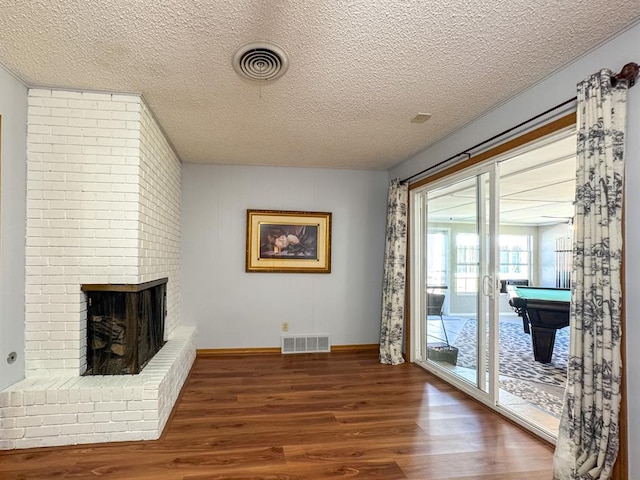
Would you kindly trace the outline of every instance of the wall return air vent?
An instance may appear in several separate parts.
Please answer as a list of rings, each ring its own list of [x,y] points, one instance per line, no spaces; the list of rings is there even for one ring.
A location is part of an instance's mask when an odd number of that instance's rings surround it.
[[[239,76],[245,79],[253,82],[264,83],[273,81],[281,77],[287,71],[289,63],[288,58],[283,49],[274,44],[262,42],[254,42],[243,45],[239,48],[234,55],[232,61],[233,67]]]
[[[331,351],[329,334],[318,334],[314,335],[281,335],[281,354],[302,353],[316,353],[320,352],[327,353]]]

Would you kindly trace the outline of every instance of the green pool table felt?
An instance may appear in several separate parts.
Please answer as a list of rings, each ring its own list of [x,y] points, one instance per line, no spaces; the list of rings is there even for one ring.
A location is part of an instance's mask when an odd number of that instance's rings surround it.
[[[571,298],[571,291],[567,289],[559,289],[549,288],[549,289],[537,287],[523,287],[519,286],[513,288],[519,297],[525,299],[532,299],[548,301],[570,302]]]

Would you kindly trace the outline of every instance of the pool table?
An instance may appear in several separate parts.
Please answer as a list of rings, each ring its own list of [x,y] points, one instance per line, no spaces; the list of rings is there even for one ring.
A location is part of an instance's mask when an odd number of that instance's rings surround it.
[[[509,302],[518,315],[522,317],[525,332],[531,334],[535,361],[543,363],[549,363],[552,357],[556,334],[556,330],[569,326],[570,301],[571,297],[570,290],[566,289],[539,287],[512,286],[508,287]]]

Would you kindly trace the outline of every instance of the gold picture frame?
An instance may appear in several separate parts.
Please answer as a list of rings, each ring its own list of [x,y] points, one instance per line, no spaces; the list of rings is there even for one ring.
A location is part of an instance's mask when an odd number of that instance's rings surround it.
[[[246,272],[296,273],[331,273],[331,226],[332,214],[327,212],[286,211],[272,210],[254,210],[248,209],[247,216]]]

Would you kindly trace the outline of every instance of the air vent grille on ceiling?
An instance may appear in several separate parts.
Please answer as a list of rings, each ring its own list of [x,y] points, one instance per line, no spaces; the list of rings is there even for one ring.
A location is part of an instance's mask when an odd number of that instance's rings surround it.
[[[233,66],[237,73],[242,77],[249,80],[259,82],[266,82],[275,80],[283,75],[288,68],[288,59],[286,53],[279,47],[273,44],[256,42],[244,45],[237,50],[233,58]]]

